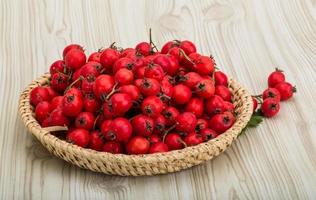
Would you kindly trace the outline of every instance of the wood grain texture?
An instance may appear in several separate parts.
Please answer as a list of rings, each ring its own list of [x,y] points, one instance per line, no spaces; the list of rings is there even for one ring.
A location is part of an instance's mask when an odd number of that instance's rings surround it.
[[[316,105],[314,101],[316,94],[316,0],[267,0],[263,1],[257,0],[209,0],[202,1],[162,0],[158,1],[150,0],[114,0],[110,1],[100,0],[89,1],[79,0],[50,0],[38,1],[0,0],[0,131],[0,199],[165,199],[316,199]],[[134,46],[138,41],[147,40],[149,26],[153,29],[155,40],[160,47],[165,41],[176,38],[193,40],[201,52],[214,55],[220,68],[241,82],[254,93],[260,93],[266,86],[266,76],[277,66],[281,67],[286,73],[288,80],[296,84],[299,92],[294,99],[282,104],[282,110],[278,117],[266,121],[258,128],[249,130],[226,152],[210,162],[178,173],[152,177],[125,177],[109,176],[80,169],[52,156],[36,141],[27,133],[19,117],[17,107],[19,94],[30,81],[48,70],[49,65],[55,60],[61,57],[61,51],[66,44],[73,42],[82,44],[88,52],[110,44],[115,41],[123,47]]]

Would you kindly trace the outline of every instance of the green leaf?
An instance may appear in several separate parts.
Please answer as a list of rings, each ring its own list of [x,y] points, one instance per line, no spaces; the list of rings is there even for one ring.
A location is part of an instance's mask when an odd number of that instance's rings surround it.
[[[257,112],[253,113],[253,116],[252,114],[251,118],[244,129],[241,132],[238,136],[238,137],[243,134],[246,130],[246,129],[250,127],[251,128],[256,127],[261,123],[262,123],[264,117],[263,117],[261,112],[259,109]]]
[[[249,122],[248,121],[247,127],[255,127],[259,125],[263,120],[263,117],[261,116],[256,115],[252,115],[252,116]]]

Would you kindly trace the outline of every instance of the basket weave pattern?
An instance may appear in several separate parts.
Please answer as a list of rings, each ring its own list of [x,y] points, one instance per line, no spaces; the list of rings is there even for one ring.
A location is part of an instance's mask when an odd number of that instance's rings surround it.
[[[76,165],[82,168],[88,169],[93,171],[124,176],[136,176],[161,174],[178,171],[200,164],[218,155],[229,147],[250,119],[252,112],[253,106],[251,97],[245,89],[240,84],[231,79],[229,86],[232,92],[233,100],[235,107],[235,111],[237,115],[235,124],[228,130],[216,138],[205,143],[195,146],[173,151],[162,153],[143,155],[132,155],[114,154],[102,152],[98,152],[90,149],[85,149],[62,140],[49,133],[49,131],[42,128],[34,117],[34,108],[30,104],[30,91],[35,87],[39,85],[47,85],[50,77],[50,74],[45,74],[31,83],[23,92],[20,97],[19,104],[19,108],[20,114],[25,125],[28,129],[44,146],[50,152],[66,161]]]

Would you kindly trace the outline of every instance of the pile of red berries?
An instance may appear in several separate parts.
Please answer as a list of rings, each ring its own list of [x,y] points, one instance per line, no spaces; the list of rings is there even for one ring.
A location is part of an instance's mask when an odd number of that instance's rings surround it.
[[[296,91],[296,88],[292,86],[292,84],[288,82],[286,82],[284,73],[281,70],[277,69],[269,75],[268,80],[268,88],[264,91],[262,95],[259,95],[253,96],[254,110],[259,115],[261,115],[269,118],[274,116],[279,112],[280,108],[280,101],[284,101],[290,99]],[[257,110],[258,104],[258,100],[261,107]]]
[[[66,47],[63,52],[63,60],[59,60],[53,63],[50,68],[51,79],[49,85],[44,87],[40,86],[33,89],[30,95],[31,104],[35,107],[35,115],[42,127],[59,126],[68,126],[68,132],[56,132],[57,137],[65,133],[67,141],[82,147],[112,153],[143,154],[165,152],[199,144],[214,138],[231,127],[235,123],[234,108],[232,101],[232,95],[228,87],[227,75],[220,71],[215,71],[215,63],[214,58],[197,53],[195,45],[191,42],[174,40],[166,43],[160,52],[152,42],[141,42],[134,48],[120,49],[113,44],[108,48],[92,53],[87,60],[84,50],[80,45],[72,44]]]

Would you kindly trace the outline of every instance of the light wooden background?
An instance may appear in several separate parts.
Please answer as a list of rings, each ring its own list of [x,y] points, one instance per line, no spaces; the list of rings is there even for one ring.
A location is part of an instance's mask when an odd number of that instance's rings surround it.
[[[0,159],[0,199],[193,199],[316,199],[316,106],[315,101],[316,91],[316,0],[213,0],[203,1],[159,0],[118,0],[109,1],[103,0],[88,1],[38,0],[21,1],[13,0],[0,0]],[[19,94],[30,81],[48,70],[49,65],[55,60],[61,57],[61,51],[65,45],[74,42],[81,44],[90,52],[115,41],[123,47],[134,46],[138,41],[147,40],[150,26],[153,30],[154,39],[160,46],[166,41],[172,39],[189,39],[195,42],[201,52],[214,55],[220,68],[241,82],[254,93],[260,93],[266,86],[266,78],[276,65],[285,70],[288,79],[297,85],[298,93],[291,101],[282,104],[282,110],[278,117],[266,121],[259,127],[248,131],[224,153],[215,159],[203,165],[177,173],[152,177],[125,177],[109,176],[80,169],[50,155],[25,129],[18,114],[18,102]]]

